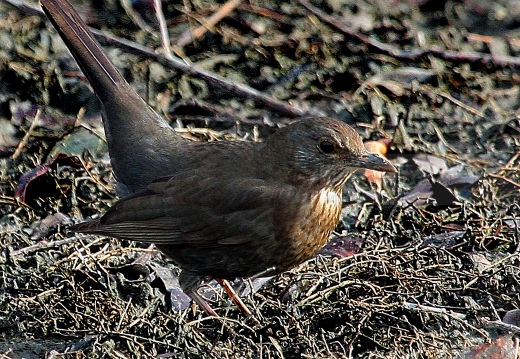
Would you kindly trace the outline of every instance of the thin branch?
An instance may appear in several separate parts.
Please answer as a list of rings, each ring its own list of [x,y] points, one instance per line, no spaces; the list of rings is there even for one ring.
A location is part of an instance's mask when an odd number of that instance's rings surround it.
[[[12,156],[13,160],[17,159],[23,149],[27,144],[29,140],[29,139],[38,123],[41,116],[41,109],[38,109],[36,114],[28,130],[20,142],[18,146]]]
[[[190,43],[195,39],[197,39],[204,35],[208,30],[213,27],[242,3],[242,0],[228,0],[219,10],[209,17],[203,21],[201,26],[196,29],[192,31],[188,30],[181,34],[177,42],[178,47],[183,47]]]
[[[173,55],[171,49],[171,45],[167,26],[166,22],[162,8],[162,0],[154,0],[154,8],[159,25],[160,33],[162,42],[162,46],[165,52],[166,57],[173,58]]]
[[[60,240],[52,241],[43,240],[39,242],[29,246],[21,248],[12,252],[12,256],[26,255],[30,253],[42,250],[51,248],[56,247],[76,241],[79,238],[73,237],[65,238]]]
[[[135,11],[130,0],[120,0],[122,6],[126,13],[134,22],[139,28],[155,37],[156,37],[156,35],[151,27],[147,25],[140,15],[140,14]]]
[[[102,31],[90,28],[98,40],[102,42],[106,45],[112,45],[122,49],[130,53],[152,59],[169,68],[175,69],[192,76],[197,77],[207,82],[210,86],[214,86],[241,98],[251,99],[258,105],[269,109],[282,115],[291,117],[314,116],[323,116],[325,113],[313,108],[309,108],[303,109],[299,107],[285,103],[254,89],[247,85],[231,82],[223,77],[211,72],[201,69],[194,65],[190,64],[175,56],[168,58],[164,55],[156,53],[151,49],[132,41],[107,34]],[[3,0],[6,2],[26,13],[45,17],[43,11],[37,7],[23,3],[18,0]]]
[[[510,56],[501,56],[477,52],[460,52],[443,49],[439,47],[433,46],[427,49],[402,50],[390,44],[385,43],[357,32],[349,28],[345,23],[333,16],[327,14],[318,8],[312,5],[306,0],[295,0],[316,16],[322,20],[343,33],[347,36],[367,45],[373,51],[379,52],[401,60],[416,61],[428,55],[432,55],[445,60],[457,62],[478,63],[505,67],[508,66],[520,67],[520,57]]]

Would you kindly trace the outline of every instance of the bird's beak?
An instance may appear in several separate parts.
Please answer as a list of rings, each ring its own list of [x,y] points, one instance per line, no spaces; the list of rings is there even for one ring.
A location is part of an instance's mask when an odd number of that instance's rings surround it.
[[[367,151],[362,155],[351,158],[351,163],[350,161],[349,166],[367,169],[384,172],[391,172],[396,173],[397,169],[386,159],[380,156]]]

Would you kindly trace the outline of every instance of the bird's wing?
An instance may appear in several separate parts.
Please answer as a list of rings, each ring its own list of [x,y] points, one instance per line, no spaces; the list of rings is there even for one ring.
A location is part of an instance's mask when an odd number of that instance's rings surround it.
[[[78,225],[73,230],[80,232],[101,234],[121,238],[159,244],[186,244],[207,248],[215,246],[240,244],[254,240],[269,239],[276,235],[276,221],[286,213],[275,213],[280,210],[284,212],[290,208],[295,196],[295,188],[291,186],[274,185],[261,179],[232,177],[228,175],[213,177],[211,172],[201,171],[192,171],[150,184],[148,189],[118,201],[103,217],[98,220]]]

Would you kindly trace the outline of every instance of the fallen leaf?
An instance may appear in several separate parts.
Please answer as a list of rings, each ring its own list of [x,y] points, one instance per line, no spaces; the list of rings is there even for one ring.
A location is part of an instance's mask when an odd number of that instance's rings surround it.
[[[364,143],[365,148],[370,152],[376,154],[380,155],[381,157],[386,158],[385,156],[388,151],[388,149],[392,143],[392,139],[388,138],[383,138],[376,141],[368,141]],[[364,174],[368,181],[376,185],[377,192],[381,192],[382,188],[382,182],[385,172],[377,171],[366,169]]]
[[[490,343],[485,343],[474,347],[457,356],[458,359],[516,359],[519,352],[518,341],[510,333],[497,338]]]
[[[384,87],[391,92],[397,97],[402,97],[407,91],[411,89],[412,82],[416,81],[422,83],[429,81],[437,75],[434,71],[427,69],[411,67],[402,67],[395,69],[382,72],[374,76],[367,80],[367,83],[373,87],[378,86]]]
[[[438,174],[444,171],[448,171],[448,166],[445,160],[439,157],[431,155],[425,154],[416,154],[411,160],[423,171],[429,174]]]
[[[59,154],[48,162],[22,175],[18,182],[15,192],[15,197],[22,202],[26,203],[33,196],[28,196],[29,191],[38,181],[42,180],[49,170],[58,165],[61,166],[70,166],[76,168],[80,168],[81,164],[75,156],[70,156],[63,154]],[[41,198],[43,191],[36,191]]]
[[[352,256],[359,253],[365,241],[359,237],[346,236],[342,236],[332,239],[320,252],[320,254],[329,255],[339,257],[347,257]]]
[[[514,309],[516,310],[511,310],[507,312],[504,316],[503,321],[504,323],[513,325],[518,326],[520,326],[520,310],[518,309]]]
[[[450,232],[446,232],[433,235],[429,236],[423,238],[423,243],[420,248],[423,248],[429,246],[440,248],[448,248],[452,247],[457,244],[456,240],[462,237],[466,233],[463,231],[452,231]]]

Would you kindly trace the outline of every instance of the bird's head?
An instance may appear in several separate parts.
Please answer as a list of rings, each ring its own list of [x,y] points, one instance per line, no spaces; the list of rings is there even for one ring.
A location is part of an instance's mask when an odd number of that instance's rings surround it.
[[[276,151],[276,157],[280,159],[278,168],[287,171],[287,177],[291,182],[332,188],[341,188],[345,182],[356,169],[361,168],[387,172],[397,172],[396,168],[387,160],[366,150],[358,133],[350,126],[338,120],[327,118],[309,118],[291,124],[279,130],[269,138],[266,144],[270,151]]]

